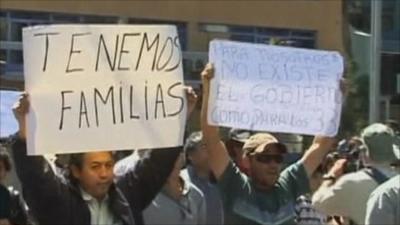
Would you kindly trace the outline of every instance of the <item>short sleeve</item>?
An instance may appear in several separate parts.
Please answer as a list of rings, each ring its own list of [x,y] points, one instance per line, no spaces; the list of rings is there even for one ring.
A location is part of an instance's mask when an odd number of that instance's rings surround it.
[[[300,196],[310,192],[309,179],[306,171],[302,162],[297,162],[291,165],[282,172],[279,178],[278,183],[282,189],[286,192],[287,196],[288,196],[294,200],[295,200]]]
[[[251,185],[250,187],[249,179],[246,175],[242,173],[238,167],[231,161],[230,161],[227,167],[222,175],[218,181],[218,184],[217,184],[224,202],[231,201],[232,201],[237,197],[244,194],[250,194],[251,190]]]

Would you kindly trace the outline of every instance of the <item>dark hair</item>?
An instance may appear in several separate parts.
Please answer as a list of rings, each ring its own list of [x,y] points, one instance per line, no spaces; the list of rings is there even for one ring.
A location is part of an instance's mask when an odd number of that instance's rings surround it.
[[[11,171],[12,167],[11,160],[9,155],[5,148],[2,146],[0,146],[0,162],[3,162],[5,169],[7,172]]]
[[[71,166],[73,166],[71,165],[78,167],[76,168],[82,169],[83,164],[83,160],[84,156],[85,153],[77,153],[73,154],[70,154],[69,157],[68,165]]]
[[[68,166],[67,177],[69,178],[71,182],[76,183],[78,182],[76,178],[73,175],[70,167],[73,166],[77,167],[80,171],[83,167],[84,155],[88,153],[75,153],[73,154],[69,154]],[[110,152],[111,155],[114,160],[115,160],[115,156],[114,152]]]
[[[184,151],[186,154],[190,152],[197,150],[202,141],[203,137],[202,133],[200,131],[196,131],[196,132],[191,133],[189,137],[186,140],[184,147]]]
[[[76,168],[82,169],[83,163],[84,155],[88,153],[75,153],[73,154],[69,154],[68,166],[73,166],[71,165],[78,167]],[[115,161],[116,157],[115,153],[110,151],[110,154]]]

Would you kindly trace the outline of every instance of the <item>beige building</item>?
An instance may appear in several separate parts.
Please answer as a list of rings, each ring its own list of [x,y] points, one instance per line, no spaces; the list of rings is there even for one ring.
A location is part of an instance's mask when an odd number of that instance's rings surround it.
[[[344,53],[343,30],[343,2],[339,0],[310,0],[288,1],[279,0],[273,1],[155,1],[106,1],[102,0],[80,1],[49,1],[41,0],[33,1],[4,0],[0,1],[0,24],[1,28],[0,55],[2,62],[0,80],[2,89],[23,89],[23,71],[21,33],[21,27],[39,24],[68,23],[115,23],[136,24],[140,23],[171,24],[177,25],[181,44],[184,54],[184,66],[185,78],[196,83],[197,74],[207,60],[207,51],[209,41],[215,38],[220,38],[257,43],[267,43],[276,42],[298,47],[334,50]]]

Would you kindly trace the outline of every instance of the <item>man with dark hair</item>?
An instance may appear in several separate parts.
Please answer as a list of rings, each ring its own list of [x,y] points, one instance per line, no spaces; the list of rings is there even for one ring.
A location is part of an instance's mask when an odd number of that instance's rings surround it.
[[[182,146],[155,151],[148,158],[126,173],[118,177],[115,184],[113,169],[115,163],[112,152],[103,150],[71,155],[68,168],[69,172],[69,179],[54,173],[50,166],[42,156],[27,156],[26,145],[26,124],[25,117],[29,107],[28,95],[24,93],[13,107],[14,114],[19,124],[19,130],[13,141],[12,148],[17,174],[21,181],[26,199],[39,224],[143,224],[142,210],[147,206],[162,187],[174,165],[175,161],[182,149]],[[189,101],[189,107],[188,114],[192,108]],[[186,92],[192,95],[190,91]]]
[[[197,187],[203,192],[206,205],[206,224],[210,224],[214,225],[223,224],[223,210],[221,196],[218,189],[217,189],[214,176],[212,175],[209,163],[208,151],[203,143],[203,137],[202,132],[198,131],[192,133],[186,140],[184,150],[186,157],[187,165],[186,169],[182,171],[182,175],[193,183]]]
[[[201,126],[204,137],[203,139],[209,152],[211,168],[218,181],[218,186],[221,191],[226,216],[225,224],[293,224],[295,215],[294,206],[297,197],[309,192],[309,178],[314,172],[333,143],[333,138],[316,136],[311,146],[305,153],[301,159],[281,172],[284,155],[287,151],[285,146],[277,141],[277,139],[270,134],[266,133],[258,133],[251,136],[245,143],[243,147],[245,161],[250,169],[250,176],[244,175],[230,159],[225,146],[223,142],[221,141],[217,127],[209,125],[207,119],[208,102],[210,86],[210,80],[214,75],[214,69],[212,65],[208,64],[201,74],[203,86],[203,101],[201,115]]]
[[[248,140],[250,136],[254,134],[255,132],[247,130],[241,129],[232,128],[229,132],[228,139],[225,143],[228,152],[233,161],[238,167],[241,171],[247,175],[249,175],[249,171],[244,162],[243,153],[243,147],[244,143]]]

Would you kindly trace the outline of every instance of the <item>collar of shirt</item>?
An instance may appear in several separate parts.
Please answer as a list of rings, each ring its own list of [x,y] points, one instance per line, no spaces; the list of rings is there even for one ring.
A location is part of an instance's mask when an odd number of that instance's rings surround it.
[[[182,195],[187,195],[190,189],[189,185],[189,181],[185,180],[182,176],[180,176],[180,180],[181,180],[183,186],[182,189]]]
[[[80,190],[83,200],[88,203],[90,202],[97,201],[100,203],[98,204],[108,203],[109,197],[109,196],[107,193],[106,195],[102,201],[101,202],[99,201],[84,190],[80,187]]]
[[[109,195],[107,194],[104,198],[103,200],[99,201],[95,198],[89,194],[80,187],[81,196],[88,206],[90,212],[91,220],[91,225],[120,224],[122,222],[118,220],[111,211],[109,205]]]
[[[374,167],[375,168],[381,172],[382,173],[389,178],[394,176],[398,174],[396,170],[395,170],[390,167],[383,165],[379,164],[375,164]]]

